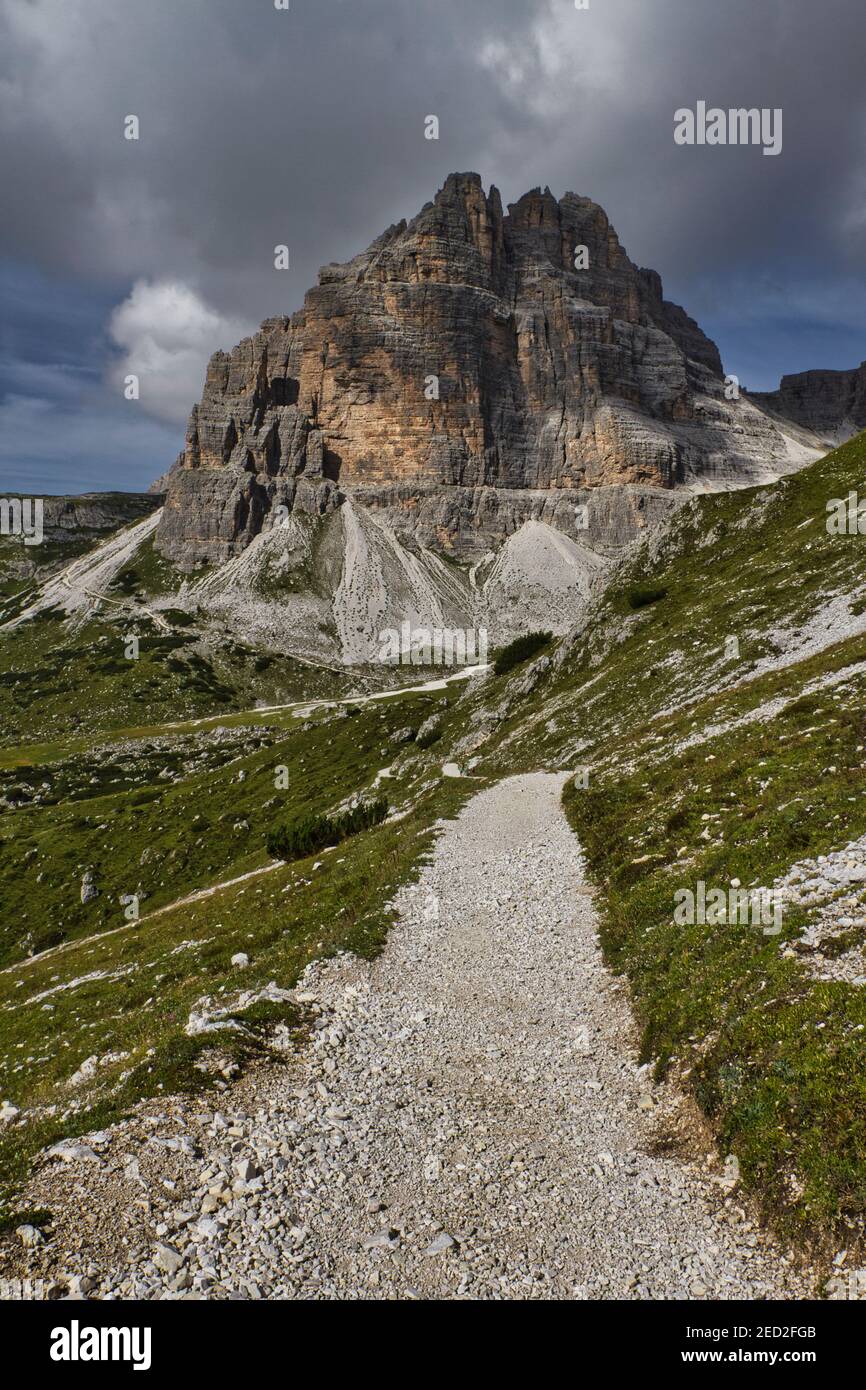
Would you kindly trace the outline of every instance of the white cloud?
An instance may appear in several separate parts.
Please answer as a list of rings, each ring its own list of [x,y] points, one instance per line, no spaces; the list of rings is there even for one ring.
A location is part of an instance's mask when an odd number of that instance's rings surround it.
[[[139,378],[141,408],[149,414],[174,423],[185,423],[192,404],[200,398],[208,359],[217,348],[229,349],[254,330],[255,325],[219,313],[205,302],[192,288],[178,281],[137,281],[127,299],[113,311],[109,326],[110,336],[124,356],[112,366],[111,379],[120,393],[126,376],[133,373]]]

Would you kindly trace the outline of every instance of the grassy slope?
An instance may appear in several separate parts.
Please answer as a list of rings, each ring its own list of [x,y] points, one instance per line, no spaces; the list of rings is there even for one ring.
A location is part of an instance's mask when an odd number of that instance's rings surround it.
[[[257,703],[271,704],[347,693],[354,683],[349,673],[345,676],[311,668],[287,657],[254,651],[213,626],[177,624],[169,634],[160,630],[142,613],[129,622],[121,612],[93,618],[75,632],[50,612],[21,627],[0,635],[0,746],[23,748],[33,744],[65,741],[79,734],[93,736],[131,727],[149,727],[250,708]],[[139,636],[139,658],[130,660],[124,655],[129,634]]]
[[[263,646],[251,646],[220,617],[168,608],[161,614],[172,630],[158,628],[145,608],[150,600],[175,593],[184,577],[156,552],[150,538],[142,544],[106,591],[111,601],[79,627],[71,628],[57,611],[46,611],[16,629],[0,630],[0,766],[36,764],[75,748],[86,750],[97,736],[156,731],[161,726],[251,711],[255,707],[342,696],[420,682],[442,671],[417,667],[316,667]],[[22,610],[38,591],[39,575],[21,588],[13,604],[0,613],[0,621]],[[88,532],[76,545],[82,553],[99,543]],[[139,637],[138,658],[126,656],[129,636]],[[296,587],[304,581],[294,572],[283,588]],[[63,547],[64,563],[70,558],[70,543]],[[42,560],[48,546],[33,548]]]
[[[782,626],[816,638],[825,630],[824,604],[840,594],[842,612],[859,613],[866,571],[865,536],[827,536],[825,502],[861,485],[866,457],[865,434],[808,469],[770,488],[703,498],[686,507],[659,548],[648,547],[617,577],[581,635],[561,645],[552,669],[519,672],[500,688],[512,692],[481,766],[490,773],[526,766],[589,766],[589,788],[569,784],[564,803],[602,892],[603,944],[614,967],[628,973],[644,1031],[644,1057],[683,1073],[719,1134],[724,1151],[737,1154],[744,1181],[783,1228],[815,1242],[857,1243],[866,1202],[866,994],[860,987],[815,981],[785,946],[806,920],[790,914],[778,939],[751,927],[673,926],[674,888],[731,882],[769,884],[797,859],[826,852],[865,832],[866,676],[855,669],[837,684],[804,696],[808,683],[866,662],[866,635],[851,635],[782,669],[761,674],[756,662],[777,650]],[[640,585],[668,590],[665,598],[633,612],[626,596]],[[749,713],[773,699],[783,708],[749,723]],[[739,637],[740,661],[725,660],[725,638]],[[851,938],[866,941],[866,921]]]
[[[4,852],[5,960],[20,962],[0,975],[0,1096],[33,1111],[32,1119],[0,1139],[0,1195],[9,1196],[34,1152],[48,1142],[107,1123],[144,1095],[212,1084],[193,1064],[201,1049],[215,1040],[187,1039],[182,1028],[196,999],[276,982],[289,988],[309,961],[344,949],[370,956],[381,947],[390,917],[386,904],[394,887],[417,873],[438,816],[452,814],[473,785],[440,779],[435,755],[408,747],[401,775],[380,787],[406,816],[350,838],[335,850],[294,863],[147,920],[147,914],[189,892],[270,864],[263,844],[268,830],[304,810],[331,810],[370,781],[395,755],[391,731],[420,723],[449,696],[398,696],[348,715],[327,711],[306,724],[283,715],[234,741],[189,774],[171,753],[135,761],[147,784],[137,792],[91,788],[92,796],[15,812]],[[69,945],[41,959],[24,960],[21,930],[29,922],[46,924]],[[100,1068],[95,1084],[70,1090],[69,1078],[88,1056],[129,1053]],[[77,889],[80,863],[99,861],[100,898],[82,906]],[[127,926],[118,897],[141,882],[148,894],[139,923]],[[255,1009],[256,1027],[294,1017],[283,1005]],[[252,1041],[220,1035],[217,1042],[235,1056],[255,1050]],[[167,787],[156,772],[167,762],[179,769],[180,781]],[[247,952],[252,962],[242,973],[229,964],[237,951]],[[274,790],[276,767],[288,768],[288,789]],[[77,790],[90,787],[76,762]]]
[[[394,727],[420,724],[442,696],[403,696],[346,712],[325,711],[305,722],[286,713],[231,729],[217,727],[195,738],[178,737],[102,746],[40,767],[27,785],[43,788],[41,805],[25,804],[2,818],[3,842],[0,846],[0,885],[4,910],[0,931],[0,967],[64,941],[115,926],[122,920],[121,895],[141,891],[143,912],[150,912],[198,888],[268,862],[264,847],[267,834],[295,814],[325,812],[364,785],[396,755],[388,737]],[[81,877],[92,868],[100,896],[85,904],[80,901]],[[278,789],[276,768],[286,767],[287,790]],[[6,779],[7,788],[21,785],[20,767]]]

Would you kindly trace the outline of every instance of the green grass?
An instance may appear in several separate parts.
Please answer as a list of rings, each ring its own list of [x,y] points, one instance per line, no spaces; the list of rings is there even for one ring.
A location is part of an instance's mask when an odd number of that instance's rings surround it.
[[[32,767],[20,764],[0,777],[7,800],[16,793],[30,797],[3,817],[0,839],[0,892],[5,908],[0,929],[0,966],[73,937],[109,929],[124,922],[121,895],[139,893],[145,914],[200,887],[267,862],[264,846],[268,836],[295,818],[327,815],[362,787],[394,756],[389,734],[408,718],[418,722],[441,701],[415,694],[346,711],[325,709],[309,720],[272,715],[257,725],[242,721],[215,734],[208,730],[113,745],[103,740],[94,750]],[[92,868],[100,895],[86,904],[80,901],[81,877]]]
[[[674,890],[698,882],[725,887],[734,878],[767,886],[797,858],[827,851],[866,831],[862,757],[854,751],[866,736],[861,684],[847,709],[836,703],[837,722],[815,739],[794,733],[780,743],[775,726],[753,725],[683,754],[623,776],[606,775],[585,790],[571,785],[565,799],[566,811],[586,851],[591,875],[605,890],[602,941],[612,966],[629,974],[643,1034],[643,1060],[655,1060],[660,1074],[672,1065],[691,1080],[698,1099],[717,1129],[724,1151],[737,1154],[745,1183],[757,1194],[776,1223],[805,1238],[820,1232],[831,1240],[849,1240],[866,1207],[866,998],[862,989],[842,984],[818,984],[781,951],[806,919],[788,914],[780,938],[768,937],[752,926],[683,926],[673,924]],[[708,845],[701,838],[705,814],[719,815],[721,836]],[[827,775],[833,761],[850,769],[845,776]]]
[[[109,620],[93,620],[73,635],[59,617],[50,616],[0,636],[0,741],[7,746],[58,740],[79,734],[92,735],[132,724],[159,724],[171,718],[189,718],[242,704],[239,692],[196,651],[190,635],[161,633],[145,615],[129,621],[122,614]],[[139,636],[138,659],[127,656],[129,635]]]
[[[155,548],[153,537],[149,536],[138,548],[134,556],[115,576],[108,592],[120,597],[137,597],[144,600],[173,593],[179,588],[184,576],[163,556]]]
[[[195,616],[169,609],[172,632],[162,632],[144,613],[133,618],[118,611],[92,620],[72,634],[59,615],[48,614],[9,633],[0,632],[0,751],[42,746],[65,747],[80,739],[86,748],[96,736],[119,736],[129,730],[154,728],[245,712],[255,706],[343,696],[364,680],[364,672],[337,673],[310,667],[287,656],[260,653],[200,624]],[[127,656],[127,641],[132,633],[140,639],[137,659]]]

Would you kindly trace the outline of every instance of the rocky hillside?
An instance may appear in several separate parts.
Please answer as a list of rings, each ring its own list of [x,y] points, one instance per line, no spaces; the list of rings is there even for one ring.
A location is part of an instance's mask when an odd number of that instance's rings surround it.
[[[429,960],[447,974],[476,960],[448,954],[451,928],[468,920],[480,963],[460,1018],[481,1001],[494,968],[510,1012],[534,1005],[513,1048],[482,1029],[466,1076],[524,1068],[533,1086],[566,1059],[587,1073],[559,1087],[581,1126],[599,1123],[595,1154],[614,1120],[634,1134],[633,1108],[666,1124],[653,1138],[627,1138],[641,1171],[663,1156],[663,1203],[680,1210],[679,1163],[717,1142],[723,1172],[711,1166],[700,1180],[717,1190],[723,1240],[706,1232],[674,1278],[690,1297],[720,1296],[718,1249],[756,1250],[755,1205],[789,1241],[815,1258],[820,1284],[843,1298],[863,1260],[866,819],[863,812],[866,607],[860,537],[827,530],[827,507],[862,481],[865,435],[776,484],[692,498],[673,521],[622,562],[572,631],[511,671],[367,701],[329,700],[144,728],[94,730],[2,753],[2,893],[11,910],[0,946],[0,1192],[9,1225],[37,1231],[0,1240],[5,1267],[101,1273],[103,1292],[129,1287],[128,1258],[149,1296],[160,1296],[165,1278],[153,1242],[173,1240],[172,1278],[206,1279],[223,1229],[241,1229],[251,1191],[232,1165],[247,1159],[257,1167],[286,1119],[293,1157],[326,1154],[325,1174],[357,1168],[328,1142],[337,1097],[371,1095],[352,1073],[355,1023],[309,986],[311,962],[317,979],[375,955],[383,945],[397,887],[423,875],[434,837],[472,795],[523,772],[568,771],[563,802],[594,892],[608,965],[626,982],[642,1038],[638,1069],[615,1052],[619,1033],[594,1031],[576,1055],[550,1020],[593,1017],[584,962],[557,956],[539,1009],[540,960],[512,930],[528,883],[504,880],[495,861],[503,835],[490,835],[490,903],[447,855],[438,868],[454,891]],[[675,893],[698,884],[776,888],[785,902],[780,933],[733,921],[676,923]],[[267,851],[270,833],[299,815],[339,814],[350,803],[386,795],[392,814],[326,851],[275,862]],[[520,849],[545,898],[541,919],[554,952],[574,950],[564,844],[533,828]],[[79,1250],[82,1211],[99,1213],[96,1201],[69,1203],[70,1170],[80,1185],[120,1182],[117,1212],[133,1212],[129,1183],[149,1186],[157,1216],[135,1216],[128,1248],[105,1251],[95,1217]],[[328,1060],[328,1099],[278,1114],[273,1131],[257,1120],[298,1066],[312,1021],[311,1057]],[[365,1288],[371,1250],[397,1248],[386,1217],[368,1207],[332,1258],[358,1264],[352,1287]],[[616,1150],[587,1220],[616,1192],[622,1204],[604,1218],[632,1234],[634,1165]],[[408,1069],[412,1087],[394,1113],[419,1131],[418,1152],[440,1154],[441,1118],[431,1120],[430,1093]],[[393,987],[371,1001],[395,1045],[430,1023],[414,997],[393,1014]],[[331,1253],[331,1231],[312,1202],[311,1256],[295,1248],[293,1286],[304,1288]],[[255,1234],[236,1259],[229,1239],[215,1295],[240,1286],[261,1254]],[[481,1152],[514,1157],[513,1118],[537,1114],[530,1100],[495,1118]],[[402,1240],[418,1240],[417,1168],[397,1226]],[[617,1292],[662,1286],[644,1253]],[[222,1113],[236,1115],[242,1157],[222,1153]],[[349,1145],[366,1146],[353,1105],[340,1103]],[[509,826],[521,834],[528,800],[520,793],[509,804]],[[145,632],[149,679],[155,679],[162,638]],[[671,1126],[665,1096],[672,1086],[688,1098]],[[481,1120],[488,1125],[491,1088],[485,1081]],[[617,1001],[605,994],[598,1029]],[[469,862],[481,871],[477,833]],[[215,1212],[213,1227],[189,1224]]]
[[[0,535],[0,600],[16,592],[28,581],[87,551],[113,535],[118,529],[153,513],[159,504],[159,497],[130,493],[92,493],[70,497],[50,496],[41,499],[43,541],[38,545],[23,545],[16,535]]]
[[[828,505],[862,486],[866,433],[775,486],[695,499],[618,570],[584,621],[547,653],[471,693],[442,738],[451,756],[493,777],[536,766],[579,769],[564,799],[603,905],[602,938],[610,961],[629,978],[643,1034],[643,1056],[659,1074],[683,1078],[737,1164],[738,1180],[759,1196],[773,1222],[797,1237],[848,1249],[847,1270],[861,1250],[866,1150],[866,998],[866,823],[863,792],[866,773],[866,595],[861,536],[828,530]],[[709,888],[763,888],[779,894],[782,929],[776,934],[729,916],[683,926],[674,919],[675,893]]]

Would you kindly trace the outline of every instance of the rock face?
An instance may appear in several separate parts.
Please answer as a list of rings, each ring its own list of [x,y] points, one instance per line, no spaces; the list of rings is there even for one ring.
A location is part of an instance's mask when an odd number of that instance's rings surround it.
[[[479,561],[529,521],[543,521],[593,549],[611,552],[632,538],[639,526],[667,513],[676,489],[721,487],[765,480],[818,454],[815,437],[773,418],[747,398],[727,400],[718,350],[681,308],[664,301],[659,275],[632,264],[602,209],[587,198],[532,190],[504,213],[497,190],[485,194],[477,174],[455,174],[410,223],[399,222],[350,263],[325,267],[297,315],[265,321],[256,335],[211,358],[202,400],[192,411],[184,451],[165,483],[167,497],[155,544],[186,572],[205,562],[221,565],[291,513],[314,520],[340,508],[347,497],[384,514],[400,541]],[[597,496],[588,519],[574,510]]]
[[[22,581],[37,575],[43,565],[53,563],[58,553],[66,553],[71,558],[89,544],[110,536],[119,528],[152,514],[159,506],[159,499],[146,494],[124,493],[91,493],[72,497],[48,496],[39,498],[42,510],[42,527],[45,546],[22,547],[18,537],[0,534],[0,580],[8,579]]]
[[[72,497],[50,496],[43,498],[43,527],[46,540],[52,543],[80,545],[84,539],[97,539],[101,532],[108,536],[120,526],[132,523],[152,513],[159,505],[158,499],[145,494],[127,493],[90,493]]]
[[[750,400],[818,434],[821,438],[836,444],[842,443],[866,427],[866,361],[857,368],[849,370],[812,370],[784,376],[777,391],[769,393],[751,393]]]

